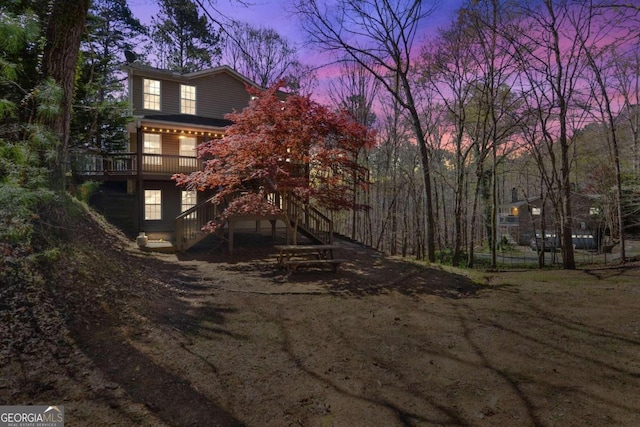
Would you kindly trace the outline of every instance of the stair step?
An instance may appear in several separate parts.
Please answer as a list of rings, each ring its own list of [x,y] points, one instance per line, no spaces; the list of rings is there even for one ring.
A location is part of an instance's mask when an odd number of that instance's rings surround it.
[[[161,241],[149,240],[146,246],[141,247],[140,249],[146,252],[172,253],[174,253],[176,249],[172,243],[167,241]]]

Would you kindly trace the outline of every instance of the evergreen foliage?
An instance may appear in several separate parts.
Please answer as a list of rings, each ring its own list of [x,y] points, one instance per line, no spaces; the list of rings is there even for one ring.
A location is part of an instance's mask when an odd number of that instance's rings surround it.
[[[88,34],[82,45],[75,97],[74,114],[72,123],[73,145],[77,147],[108,151],[124,150],[129,140],[125,127],[128,120],[127,112],[128,108],[123,81],[125,77],[120,70],[125,51],[134,49],[134,44],[147,34],[147,29],[134,17],[125,0],[94,0],[88,20]]]
[[[46,206],[54,205],[55,194],[48,189],[47,169],[43,167],[43,162],[48,156],[55,145],[49,131],[38,123],[39,119],[58,112],[60,89],[49,80],[45,80],[41,85],[26,95],[28,105],[38,105],[35,120],[28,122],[15,121],[18,114],[18,104],[11,98],[24,89],[14,90],[5,89],[18,86],[15,79],[24,71],[21,62],[12,62],[27,46],[38,38],[39,32],[35,15],[29,14],[19,16],[6,13],[0,15],[0,50],[8,54],[2,59],[2,66],[0,70],[0,86],[3,90],[0,100],[0,110],[3,120],[0,124],[0,282],[9,283],[13,280],[23,280],[30,269],[25,267],[30,261],[30,256],[37,251],[34,247],[37,225],[41,219],[38,213]]]
[[[221,39],[220,35],[204,15],[200,16],[196,4],[191,0],[160,0],[160,14],[152,19],[152,38],[155,44],[156,63],[159,68],[168,69],[183,73],[196,71],[209,68],[215,65],[221,54]]]

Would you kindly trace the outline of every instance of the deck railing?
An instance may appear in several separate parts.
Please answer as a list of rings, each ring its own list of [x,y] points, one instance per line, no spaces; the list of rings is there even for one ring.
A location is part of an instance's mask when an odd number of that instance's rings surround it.
[[[138,175],[138,153],[111,153],[109,154],[78,154],[73,157],[73,169],[77,174],[89,176],[128,175]],[[142,173],[155,174],[171,175],[175,173],[190,173],[201,169],[203,161],[195,157],[180,156],[174,155],[148,154],[142,154]]]
[[[518,225],[519,221],[519,217],[514,215],[508,214],[499,214],[499,223],[502,224]]]

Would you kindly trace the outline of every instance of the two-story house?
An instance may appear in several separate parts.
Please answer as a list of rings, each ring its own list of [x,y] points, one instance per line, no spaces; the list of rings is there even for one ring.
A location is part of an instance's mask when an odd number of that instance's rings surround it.
[[[135,63],[130,63],[122,67],[128,74],[128,94],[132,121],[128,126],[129,146],[127,151],[108,153],[81,153],[75,158],[74,171],[79,179],[102,181],[101,191],[92,203],[109,220],[131,236],[144,232],[150,238],[174,242],[179,250],[185,249],[196,240],[193,236],[200,235],[202,226],[218,214],[217,207],[207,202],[214,194],[177,187],[171,176],[176,173],[187,173],[202,169],[203,160],[197,158],[196,147],[204,141],[224,137],[225,129],[232,123],[224,118],[227,113],[240,111],[249,105],[250,99],[247,86],[258,87],[255,83],[227,66],[187,73],[159,69]],[[271,218],[273,229],[276,221]]]
[[[557,236],[559,232],[554,210],[552,204],[548,201],[544,210],[541,198],[537,197],[526,200],[518,199],[517,191],[513,188],[511,203],[505,204],[499,207],[498,224],[499,235],[514,241],[521,245],[534,245],[537,238],[539,247],[543,225],[542,216],[544,212],[544,233],[547,244],[560,245]],[[574,245],[580,249],[596,249],[601,237],[603,225],[601,219],[597,196],[573,192],[571,200],[574,231],[573,235]]]

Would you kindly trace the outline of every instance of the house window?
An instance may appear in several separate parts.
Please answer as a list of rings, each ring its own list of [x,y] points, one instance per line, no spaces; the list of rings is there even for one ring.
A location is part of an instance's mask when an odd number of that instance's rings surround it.
[[[589,215],[593,216],[602,214],[601,213],[601,211],[599,207],[590,207],[589,210]]]
[[[196,115],[196,87],[188,85],[181,85],[181,93],[180,112],[183,114],[189,114]]]
[[[196,137],[180,137],[179,141],[179,155],[180,157],[179,162],[180,166],[197,167],[196,150]]]
[[[532,206],[531,211],[532,216],[539,216],[541,213],[541,209],[538,207],[533,207]]]
[[[160,111],[161,110],[160,89],[160,81],[156,80],[147,79],[143,79],[143,97],[144,109]]]
[[[143,136],[143,163],[149,165],[162,165],[162,142],[160,134],[155,134],[145,133]]]
[[[145,190],[144,194],[145,200],[144,213],[145,211],[145,220],[162,220],[162,194],[161,190]]]
[[[182,190],[181,207],[181,211],[183,212],[193,207],[197,204],[197,190]],[[188,219],[196,219],[196,212],[194,212],[185,217]]]

